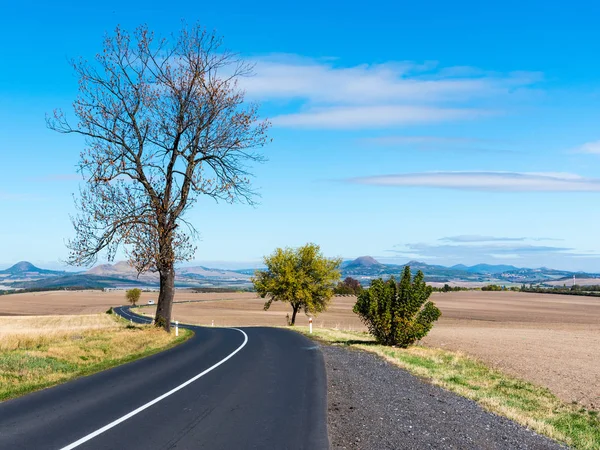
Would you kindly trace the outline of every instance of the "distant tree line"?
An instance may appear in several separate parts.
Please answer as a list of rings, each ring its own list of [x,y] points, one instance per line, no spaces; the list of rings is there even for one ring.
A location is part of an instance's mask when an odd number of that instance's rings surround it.
[[[445,283],[443,287],[432,287],[432,292],[451,292],[466,291],[470,290],[470,289],[466,287],[456,286],[451,286]]]
[[[537,285],[530,284],[529,286],[523,284],[520,289],[520,292],[540,293],[551,294],[574,295],[600,297],[600,285],[594,285],[582,286],[578,285],[566,286],[566,284],[562,286],[544,287]]]

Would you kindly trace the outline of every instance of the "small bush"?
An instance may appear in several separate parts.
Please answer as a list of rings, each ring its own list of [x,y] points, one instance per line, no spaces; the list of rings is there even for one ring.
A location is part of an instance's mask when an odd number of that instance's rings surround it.
[[[394,345],[405,348],[426,336],[433,326],[434,322],[441,316],[440,310],[428,299],[433,289],[424,282],[424,275],[420,270],[412,281],[410,267],[406,266],[399,284],[393,277],[386,281],[380,278],[372,281],[370,287],[359,294],[353,310],[357,313],[379,343],[386,345]]]
[[[111,306],[106,312],[106,314],[113,314],[113,309]]]

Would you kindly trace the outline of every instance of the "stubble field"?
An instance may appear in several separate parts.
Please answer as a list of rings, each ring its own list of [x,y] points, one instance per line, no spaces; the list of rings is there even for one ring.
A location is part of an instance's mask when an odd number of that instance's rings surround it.
[[[423,343],[429,346],[461,351],[481,359],[489,365],[547,387],[567,402],[576,401],[588,408],[600,409],[600,298],[587,297],[499,292],[468,291],[470,292],[436,293],[431,297],[443,312],[443,316]],[[263,300],[250,293],[200,294],[177,291],[176,302],[193,301],[174,305],[173,315],[178,321],[205,325],[226,326],[284,326],[289,309],[284,305],[274,303],[269,311],[263,311]],[[0,295],[0,315],[87,314],[106,311],[110,307],[124,304],[124,291],[102,292],[61,292]],[[315,326],[359,331],[365,329],[352,310],[355,297],[339,297],[334,299],[329,311],[318,316],[314,321]],[[156,300],[157,293],[142,293],[142,304],[151,299]],[[300,313],[296,321],[300,325],[307,325],[307,317]],[[153,314],[153,306],[139,309],[147,314]]]

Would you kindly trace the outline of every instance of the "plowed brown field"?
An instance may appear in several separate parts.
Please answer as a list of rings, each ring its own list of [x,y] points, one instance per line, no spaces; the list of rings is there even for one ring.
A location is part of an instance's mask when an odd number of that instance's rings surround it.
[[[443,312],[443,316],[423,343],[427,345],[465,352],[505,371],[549,388],[566,401],[577,401],[588,407],[600,409],[600,298],[503,292],[470,291],[438,294],[431,296]],[[263,311],[263,300],[250,293],[222,294],[194,294],[178,290],[175,301],[194,301],[194,303],[179,303],[174,306],[173,316],[180,321],[204,325],[229,326],[285,325],[289,307],[274,303],[269,311]],[[102,292],[89,291],[75,292],[56,291],[44,293],[17,294],[0,296],[0,315],[86,314],[103,311],[124,303],[124,291]],[[334,300],[328,312],[319,315],[314,321],[315,326],[360,330],[365,329],[352,311],[355,298],[341,297]],[[141,304],[157,297],[157,293],[143,293]],[[307,317],[301,313],[296,320],[299,325],[307,325]],[[144,307],[143,312],[153,314],[153,307]]]

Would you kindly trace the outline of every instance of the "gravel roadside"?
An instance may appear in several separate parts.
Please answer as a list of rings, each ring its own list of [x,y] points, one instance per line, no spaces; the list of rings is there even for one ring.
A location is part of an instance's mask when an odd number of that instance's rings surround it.
[[[427,383],[370,353],[335,346],[321,345],[326,365],[328,381],[328,425],[332,450],[345,449],[377,450],[390,449],[564,449],[566,448],[509,420],[487,412],[474,402]]]

